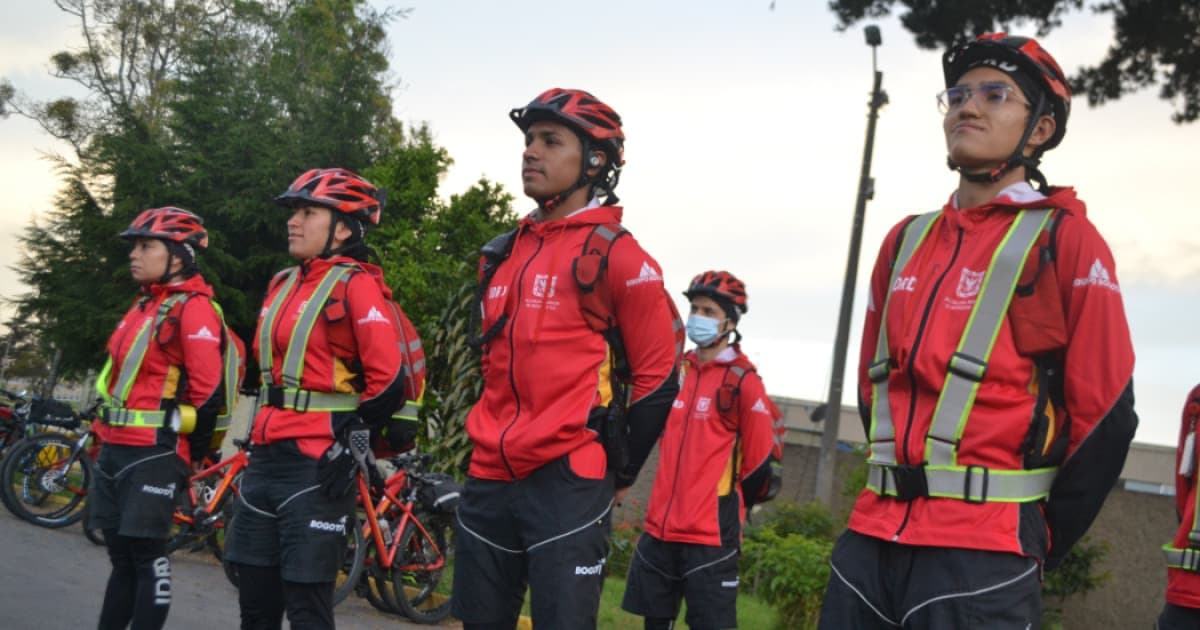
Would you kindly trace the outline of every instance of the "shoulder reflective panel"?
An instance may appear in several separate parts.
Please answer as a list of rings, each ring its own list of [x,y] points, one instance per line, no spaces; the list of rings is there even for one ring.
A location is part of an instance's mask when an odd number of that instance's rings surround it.
[[[926,464],[921,467],[928,496],[955,498],[970,501],[1028,502],[1046,497],[1058,468],[1051,467],[1028,470],[993,470],[978,466],[959,466],[957,460],[957,444],[962,435],[997,336],[1006,314],[1022,268],[1041,231],[1045,228],[1052,213],[1048,210],[1025,210],[1018,213],[1008,232],[995,251],[959,344],[947,367],[947,377],[938,401],[926,440],[925,455]],[[873,411],[872,464],[868,477],[868,487],[881,494],[897,495],[894,425],[888,427],[891,439],[890,449],[881,454],[875,452],[875,438],[878,418]],[[875,395],[886,392],[886,372],[881,383],[876,382]],[[876,358],[886,353],[886,346],[881,346]],[[903,268],[898,261],[893,277]],[[889,406],[874,404],[874,408]]]
[[[300,389],[301,378],[304,374],[304,359],[313,327],[338,282],[347,282],[353,269],[346,265],[334,265],[322,278],[304,304],[288,338],[288,349],[284,354],[279,387],[272,383],[271,370],[271,333],[283,302],[295,282],[298,271],[294,268],[287,270],[288,277],[266,311],[258,337],[259,355],[260,365],[268,366],[262,371],[264,384],[269,391],[265,400],[284,408],[301,410],[305,412],[351,412],[358,407],[359,395]],[[274,402],[270,400],[275,394],[279,394]]]
[[[258,342],[259,346],[258,359],[261,372],[262,384],[266,386],[274,385],[273,374],[273,343],[272,339],[276,320],[282,304],[286,299],[295,283],[298,273],[298,268],[292,267],[280,273],[287,274],[282,285],[269,305],[268,305],[258,332]]]
[[[341,265],[337,265],[328,270],[312,294],[303,305],[301,312],[291,332],[281,372],[281,384],[288,388],[300,388],[305,356],[307,354],[308,342],[315,323],[337,283],[348,279],[351,269]]]
[[[1172,543],[1168,543],[1162,546],[1168,567],[1200,573],[1200,501],[1194,500],[1193,520],[1192,527],[1188,535],[1188,547],[1182,549],[1174,547]],[[1191,457],[1196,457],[1194,448],[1191,452]],[[1191,436],[1195,435],[1195,428],[1193,428]]]
[[[175,293],[165,298],[159,305],[153,318],[146,319],[136,334],[129,351],[123,359],[121,369],[111,393],[105,396],[110,406],[106,411],[106,420],[114,426],[144,426],[153,427],[162,426],[165,415],[161,410],[133,410],[125,408],[128,396],[136,379],[152,338],[161,323],[174,306],[186,300],[189,296],[183,293]],[[97,382],[97,390],[106,389],[104,384],[111,371],[112,357],[110,356]]]
[[[233,333],[226,323],[223,314],[223,310],[215,300],[209,300],[220,319],[222,328],[226,338],[223,350],[223,360],[222,381],[224,385],[224,394],[223,407],[216,419],[215,430],[219,432],[228,429],[237,402],[238,388],[240,381],[239,376],[245,359],[238,352],[237,344],[233,338]]]
[[[931,212],[915,217],[905,231],[903,239],[888,282],[887,292],[880,315],[880,323],[874,359],[868,369],[868,376],[873,384],[871,422],[869,439],[871,454],[869,462],[887,465],[895,465],[896,461],[894,424],[891,417],[888,393],[888,379],[890,371],[890,358],[888,352],[887,317],[891,294],[896,281],[919,245],[923,242],[940,212]]]

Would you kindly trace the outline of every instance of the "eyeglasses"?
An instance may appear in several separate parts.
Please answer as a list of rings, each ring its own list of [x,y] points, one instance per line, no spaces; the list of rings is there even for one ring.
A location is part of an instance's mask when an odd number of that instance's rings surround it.
[[[1015,91],[1014,86],[1000,82],[989,82],[973,86],[965,85],[952,87],[945,90],[937,95],[939,111],[944,114],[962,107],[974,96],[978,95],[977,103],[988,108],[997,108],[1005,103]],[[1029,105],[1021,101],[1017,100],[1020,104]]]

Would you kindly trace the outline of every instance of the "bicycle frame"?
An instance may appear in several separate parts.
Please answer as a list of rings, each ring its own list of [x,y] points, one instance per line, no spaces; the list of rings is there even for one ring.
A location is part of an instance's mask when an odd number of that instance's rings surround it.
[[[193,509],[192,514],[187,514],[181,509],[175,510],[174,519],[177,524],[195,524],[196,516],[203,512],[205,520],[219,513],[225,502],[230,491],[239,492],[232,483],[248,464],[248,455],[246,450],[239,448],[237,452],[225,459],[189,476],[188,491]],[[202,481],[215,475],[223,470],[220,479],[210,495],[206,496],[202,504],[197,499],[194,486],[195,482]]]
[[[416,525],[421,534],[436,550],[436,559],[433,563],[404,565],[393,568],[404,571],[435,571],[445,566],[445,557],[436,540],[430,535],[422,522],[413,512],[413,501],[398,499],[397,492],[402,490],[408,474],[403,469],[387,480],[381,490],[382,497],[377,504],[373,503],[371,489],[361,470],[357,477],[359,504],[366,514],[363,532],[374,544],[380,566],[391,567],[399,550],[401,534],[410,522]],[[402,515],[393,532],[393,538],[390,544],[385,542],[379,520],[393,508],[401,511]]]

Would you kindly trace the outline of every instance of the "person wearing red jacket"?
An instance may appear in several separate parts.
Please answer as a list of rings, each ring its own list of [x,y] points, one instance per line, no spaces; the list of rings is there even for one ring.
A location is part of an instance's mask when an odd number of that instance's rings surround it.
[[[379,223],[384,194],[364,178],[343,168],[313,169],[300,175],[275,202],[295,211],[287,223],[288,253],[301,264],[280,272],[271,282],[259,318],[254,346],[262,377],[261,404],[251,426],[251,460],[241,483],[239,509],[227,534],[226,561],[234,564],[239,576],[239,600],[243,630],[280,629],[285,611],[292,628],[334,628],[332,590],[344,557],[347,533],[354,524],[356,458],[350,446],[368,438],[370,428],[381,428],[401,406],[406,394],[399,347],[398,323],[392,319],[391,294],[378,267],[367,262],[366,229]]]
[[[485,246],[480,293],[483,335],[473,342],[482,349],[483,393],[465,421],[474,449],[459,506],[452,611],[470,629],[514,628],[528,583],[534,624],[542,628],[595,628],[614,499],[630,487],[658,437],[676,392],[682,325],[664,288],[661,267],[619,224],[622,212],[613,193],[622,163],[623,132],[617,112],[585,91],[553,88],[510,114],[526,138],[521,167],[525,193],[539,205],[517,228]],[[628,423],[627,462],[619,461],[626,433],[612,428]],[[605,447],[618,461],[609,462]]]
[[[629,571],[622,608],[645,618],[646,630],[669,630],[677,617],[681,599],[687,601],[687,625],[698,630],[737,627],[736,600],[742,526],[749,507],[774,497],[780,488],[783,433],[782,414],[768,396],[760,376],[741,348],[737,325],[748,307],[745,284],[727,271],[706,271],[694,277],[684,294],[691,303],[686,335],[698,346],[685,356],[681,389],[673,405],[659,447],[659,462],[645,521]]]
[[[1180,525],[1172,542],[1164,546],[1168,569],[1168,580],[1165,606],[1156,623],[1155,630],[1191,630],[1200,627],[1200,534],[1196,531],[1200,523],[1197,517],[1197,439],[1197,424],[1200,419],[1200,384],[1188,394],[1183,410],[1177,452],[1175,488],[1176,507]]]
[[[1133,351],[1112,255],[1072,188],[1047,186],[1038,166],[1040,156],[1064,138],[1071,92],[1057,62],[1034,40],[995,32],[950,49],[942,59],[946,89],[939,97],[950,166],[959,172],[959,186],[940,211],[906,219],[890,231],[881,248],[872,275],[859,372],[864,427],[870,440],[867,488],[858,496],[845,533],[836,542],[820,628],[1026,628],[1040,625],[1042,569],[1053,570],[1092,523],[1120,473],[1137,425],[1132,392]]]
[[[103,443],[88,500],[90,528],[103,530],[112,567],[98,624],[101,629],[164,627],[172,596],[170,562],[166,552],[177,496],[187,482],[189,461],[199,461],[207,451],[223,396],[222,377],[223,323],[211,300],[214,291],[199,272],[195,256],[209,245],[200,216],[176,207],[161,207],[142,211],[120,236],[134,243],[129,257],[131,277],[142,286],[138,297],[113,332],[106,346],[108,361],[95,386],[104,403],[101,420],[94,429]]]

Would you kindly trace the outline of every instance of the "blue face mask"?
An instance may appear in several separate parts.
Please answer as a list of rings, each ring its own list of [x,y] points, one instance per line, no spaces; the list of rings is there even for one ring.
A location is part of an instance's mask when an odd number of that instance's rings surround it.
[[[691,314],[688,319],[686,326],[686,331],[689,339],[701,347],[706,347],[713,344],[721,336],[720,327],[722,320],[711,318],[696,314]]]

